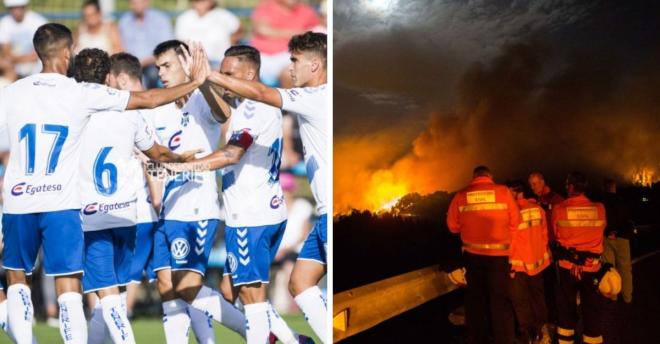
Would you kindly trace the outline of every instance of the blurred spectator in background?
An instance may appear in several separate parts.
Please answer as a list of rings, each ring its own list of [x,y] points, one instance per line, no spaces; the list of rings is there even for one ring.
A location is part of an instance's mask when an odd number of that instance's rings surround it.
[[[251,44],[261,52],[261,71],[260,76],[263,83],[272,86],[280,85],[285,88],[293,87],[287,68],[290,64],[288,48],[288,42],[292,36],[306,32],[319,25],[319,19],[314,9],[298,0],[262,0],[256,7],[252,15],[253,37]]]
[[[271,302],[278,312],[287,314],[294,313],[297,308],[290,293],[288,291],[289,278],[299,252],[307,235],[311,229],[311,220],[314,214],[314,205],[308,200],[302,197],[296,198],[296,179],[291,173],[283,172],[280,175],[280,181],[283,191],[284,200],[287,206],[288,217],[285,231],[273,264],[273,278],[272,283],[273,287],[270,289],[271,297]]]
[[[0,88],[9,84],[16,80],[17,78],[13,63],[11,63],[11,59],[9,56],[5,56],[3,51],[0,47]]]
[[[105,22],[101,10],[98,0],[86,0],[82,6],[81,16],[82,20],[75,33],[74,39],[75,41],[75,51],[78,52],[83,49],[88,48],[97,48],[105,51],[109,54],[113,54],[123,50],[118,29],[112,22]]]
[[[158,72],[154,64],[153,50],[160,43],[173,38],[173,28],[167,15],[157,10],[149,8],[149,0],[130,0],[130,12],[125,13],[119,20],[119,29],[121,37],[121,42],[125,51],[137,57],[140,61],[143,71],[143,85],[147,88],[153,88],[158,87],[159,81]]]
[[[16,73],[19,78],[40,72],[41,64],[33,47],[32,38],[38,27],[48,22],[44,17],[32,11],[27,8],[29,0],[4,0],[4,5],[9,13],[0,20],[0,47],[2,51],[3,60],[13,65]]]
[[[212,69],[217,70],[224,56],[224,52],[232,45],[236,44],[240,40],[242,33],[240,19],[230,12],[222,8],[218,7],[215,0],[190,0],[191,8],[181,14],[176,21],[175,34],[177,39],[184,41],[189,40],[193,40],[200,41],[207,53]]]
[[[318,25],[311,29],[311,31],[321,33],[327,34],[327,2],[328,1],[324,0],[319,4],[319,21],[320,21]]]

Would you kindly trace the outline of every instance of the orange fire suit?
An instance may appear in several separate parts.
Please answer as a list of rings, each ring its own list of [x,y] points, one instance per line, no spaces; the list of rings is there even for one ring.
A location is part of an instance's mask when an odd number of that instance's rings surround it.
[[[601,266],[599,257],[603,250],[603,233],[606,223],[605,210],[603,204],[591,202],[586,196],[580,194],[569,198],[553,208],[552,217],[552,228],[559,245],[555,258],[558,262],[559,267],[559,276],[556,289],[558,317],[557,332],[559,340],[568,342],[574,340],[574,332],[578,317],[578,308],[576,302],[577,293],[580,292],[582,318],[584,322],[583,337],[583,343],[602,343],[602,309],[605,299],[597,290],[596,276]]]
[[[483,176],[474,178],[466,188],[456,193],[448,209],[447,222],[449,230],[454,233],[460,233],[463,244],[467,284],[465,298],[467,343],[489,343],[489,331],[496,344],[513,342],[515,335],[513,310],[510,302],[510,283],[508,257],[511,240],[511,232],[517,229],[520,222],[520,213],[516,203],[507,187],[495,184],[490,177]]]
[[[508,256],[511,242],[511,233],[517,229],[520,222],[520,215],[518,207],[510,192],[506,186],[495,184],[490,177],[481,176],[474,178],[466,188],[456,193],[449,207],[447,218],[447,224],[451,232],[460,234],[464,250],[473,254],[493,256]]]

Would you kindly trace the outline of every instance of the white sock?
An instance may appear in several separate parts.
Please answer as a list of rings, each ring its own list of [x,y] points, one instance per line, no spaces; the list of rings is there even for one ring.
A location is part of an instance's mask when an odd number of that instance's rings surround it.
[[[246,338],[246,316],[238,310],[234,305],[230,303],[221,295],[210,287],[202,286],[195,299],[192,304],[193,307],[207,314],[211,315],[213,319],[245,338]]]
[[[96,298],[96,303],[91,316],[88,327],[88,344],[104,344],[106,337],[110,335],[105,324],[103,317],[102,307],[100,302],[98,298]]]
[[[326,337],[326,323],[327,305],[322,293],[318,286],[315,286],[307,289],[294,298],[295,301],[303,312],[307,321],[321,341],[325,343]]]
[[[247,320],[246,333],[246,339],[248,344],[256,344],[254,343],[262,344],[267,342],[270,334],[269,305],[265,302],[261,302],[263,303],[248,304],[244,306],[245,310],[245,315]]]
[[[0,304],[0,327],[3,331],[9,335],[8,327],[8,323],[7,304],[7,300],[3,300]]]
[[[121,297],[118,295],[109,295],[104,297],[100,301],[102,308],[103,318],[114,343],[135,343],[135,341],[132,329],[126,315],[124,308],[122,308]]]
[[[32,326],[33,314],[33,307],[31,299],[31,291],[25,284],[13,284],[7,290],[7,320],[10,336],[15,339],[17,344],[31,344],[33,340]]]
[[[163,324],[167,343],[172,344],[188,343],[188,335],[190,327],[190,318],[187,311],[187,303],[179,298],[174,300],[163,302]]]
[[[87,324],[84,313],[82,299],[82,295],[75,292],[67,292],[62,294],[58,298],[58,302],[60,310],[59,316],[60,324],[60,333],[65,344],[83,344],[87,343]]]
[[[8,326],[7,300],[5,300],[0,303],[0,327],[7,335],[13,341],[15,341],[12,335],[10,334]]]
[[[298,344],[298,337],[289,327],[284,320],[278,313],[270,303],[268,303],[269,307],[270,330],[282,343],[287,344]]]
[[[198,343],[203,344],[215,344],[215,335],[211,316],[200,310],[199,310],[189,305],[188,306],[187,310],[191,320],[191,325],[196,338]]]
[[[16,341],[13,337],[9,331],[8,326],[7,300],[3,300],[5,301],[0,302],[0,327],[14,343]],[[38,343],[35,336],[33,336],[33,340],[32,343],[34,344],[38,344]]]
[[[120,292],[121,301],[121,305],[124,312],[127,316],[128,317],[127,298],[127,291],[123,291],[125,292]]]

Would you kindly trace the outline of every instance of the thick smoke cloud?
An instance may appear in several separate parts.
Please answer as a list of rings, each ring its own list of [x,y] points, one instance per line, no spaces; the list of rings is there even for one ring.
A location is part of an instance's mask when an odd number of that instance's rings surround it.
[[[359,73],[344,79],[341,73],[335,77],[343,91],[335,95],[336,119],[341,119],[345,103],[341,99],[361,99],[357,108],[366,115],[358,116],[352,129],[341,129],[351,123],[336,123],[335,150],[335,213],[354,208],[376,209],[395,196],[410,192],[429,193],[438,190],[453,191],[469,181],[471,169],[478,164],[490,165],[500,181],[511,178],[524,178],[533,170],[542,170],[559,189],[567,171],[578,169],[591,174],[593,183],[608,175],[629,181],[634,170],[643,167],[660,170],[660,71],[656,66],[660,58],[660,33],[649,34],[648,29],[658,27],[636,7],[620,13],[636,23],[630,27],[611,28],[621,19],[605,13],[602,6],[590,16],[576,10],[588,25],[576,20],[564,22],[553,21],[553,32],[533,31],[526,35],[514,35],[510,29],[503,30],[497,53],[486,57],[481,53],[469,63],[456,63],[452,73],[457,76],[439,80],[437,87],[425,87],[425,93],[413,93],[406,85],[417,79],[405,80],[404,86],[379,87],[383,80],[367,76],[364,88],[359,88]],[[392,121],[376,121],[372,108],[381,106],[389,100],[385,117]],[[366,96],[380,91],[392,94],[393,98]],[[482,15],[475,19],[483,25],[484,20],[497,17]],[[515,15],[507,18],[509,22],[521,22]],[[421,83],[429,85],[427,78],[420,78]],[[442,71],[451,59],[444,59]],[[491,32],[485,37],[501,37]],[[341,57],[335,61],[340,71]],[[612,35],[601,37],[598,31]],[[349,39],[343,46],[352,46]],[[351,130],[360,128],[359,134]]]

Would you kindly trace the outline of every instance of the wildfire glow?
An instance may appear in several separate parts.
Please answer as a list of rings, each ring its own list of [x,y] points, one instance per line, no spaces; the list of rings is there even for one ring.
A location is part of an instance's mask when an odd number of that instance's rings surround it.
[[[396,181],[393,173],[389,170],[378,170],[372,175],[367,192],[365,196],[371,210],[379,211],[391,209],[401,197],[408,193],[409,191],[407,184],[403,182]]]
[[[634,171],[632,175],[632,179],[634,184],[642,186],[649,187],[656,181],[657,177],[654,171],[648,168],[639,168]]]

